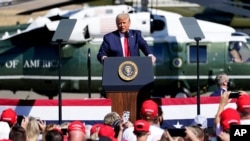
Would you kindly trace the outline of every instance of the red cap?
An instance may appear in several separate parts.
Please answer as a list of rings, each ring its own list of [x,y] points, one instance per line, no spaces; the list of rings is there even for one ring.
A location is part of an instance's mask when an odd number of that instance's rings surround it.
[[[85,130],[85,126],[82,122],[78,121],[75,121],[71,122],[68,126],[68,132],[73,131],[83,131],[81,132],[86,133]]]
[[[17,121],[17,116],[16,112],[12,109],[10,108],[6,108],[8,109],[3,110],[1,116],[1,121],[5,121],[12,125],[16,123]]]
[[[236,124],[240,124],[240,117],[239,113],[234,109],[232,108],[228,108],[224,110],[223,110],[220,115],[220,122],[223,130],[227,130],[230,129],[230,124],[234,123]]]
[[[158,115],[158,107],[157,103],[156,103],[152,100],[147,100],[143,102],[141,109],[141,114],[144,116],[157,117]]]
[[[95,133],[103,126],[105,125],[103,124],[95,124],[91,127],[90,131],[90,135],[94,134]],[[98,130],[98,128],[99,128],[99,129]]]
[[[237,106],[237,110],[241,112],[244,112],[245,107],[246,108],[250,108],[250,95],[242,94],[244,95],[240,95],[237,100],[236,102]]]
[[[134,127],[134,131],[147,132],[149,132],[150,125],[147,121],[143,120],[137,120],[136,122],[135,120]]]
[[[104,125],[100,127],[98,135],[101,136],[107,137],[111,139],[113,141],[117,141],[117,139],[115,137],[115,132],[113,128],[111,126],[107,125]]]

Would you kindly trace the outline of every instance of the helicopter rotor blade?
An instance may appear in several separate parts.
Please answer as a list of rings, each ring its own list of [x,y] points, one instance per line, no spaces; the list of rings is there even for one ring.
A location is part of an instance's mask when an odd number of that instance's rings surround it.
[[[95,1],[93,0],[66,0],[68,1],[63,1],[59,3],[52,4],[45,6],[32,9],[17,13],[17,15],[27,15],[32,14],[32,13],[41,11],[51,9],[56,7],[60,7],[69,5],[74,4],[81,4],[86,2]]]
[[[207,1],[200,0],[184,0],[182,1],[186,1],[199,4],[202,6],[215,9],[221,11],[234,14],[243,16],[250,17],[250,10],[248,10],[242,7],[238,7],[237,4],[239,3],[230,2],[226,0],[219,0],[221,1],[215,0],[205,0]],[[250,4],[244,4],[246,3],[240,5],[244,6],[249,6]]]
[[[249,10],[242,8],[230,5],[224,4],[216,4],[210,7],[209,5],[210,8],[215,8],[213,9],[219,10],[225,12],[231,13],[242,16],[249,17],[250,17],[250,10]]]
[[[234,2],[226,1],[228,2],[224,2],[222,3],[229,4],[237,6],[241,6],[245,7],[250,8],[250,4],[241,2]]]

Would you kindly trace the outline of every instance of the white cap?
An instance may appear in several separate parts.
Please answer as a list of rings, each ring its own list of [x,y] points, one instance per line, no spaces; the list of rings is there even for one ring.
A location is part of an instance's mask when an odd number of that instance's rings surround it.
[[[197,115],[194,119],[192,125],[197,125],[201,127],[203,129],[207,128],[207,122],[208,122],[206,117],[205,116]]]
[[[0,130],[1,128],[0,133],[0,139],[9,139],[10,127],[8,123],[4,121],[0,121]]]

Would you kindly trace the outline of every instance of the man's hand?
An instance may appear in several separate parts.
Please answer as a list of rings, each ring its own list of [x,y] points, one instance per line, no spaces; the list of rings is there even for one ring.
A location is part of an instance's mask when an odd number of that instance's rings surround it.
[[[156,57],[152,54],[147,55],[150,57],[151,57],[152,63],[153,64],[155,64],[156,60]]]
[[[220,99],[220,105],[224,106],[225,107],[229,102],[230,104],[231,99],[229,99],[229,94],[230,96],[231,91],[227,91],[223,93],[222,92]]]
[[[102,56],[102,63],[104,63],[104,59],[108,57],[106,56]]]
[[[21,122],[21,127],[23,127],[26,131],[27,128],[27,124],[28,126],[29,121],[28,117],[24,116],[23,117],[23,118]]]
[[[223,141],[230,141],[230,135],[228,133],[222,132],[219,134],[219,138]]]
[[[44,120],[41,120],[37,121],[37,122],[42,133],[44,133],[46,128],[46,122]]]

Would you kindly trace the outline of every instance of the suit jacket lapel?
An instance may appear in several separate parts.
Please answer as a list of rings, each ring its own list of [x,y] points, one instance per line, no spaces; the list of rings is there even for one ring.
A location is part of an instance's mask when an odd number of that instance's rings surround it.
[[[129,47],[130,55],[133,56],[133,46],[135,45],[135,41],[134,38],[135,40],[133,30],[129,30],[129,34],[128,43]]]
[[[120,54],[118,55],[123,56],[123,51],[122,44],[120,39],[120,35],[118,30],[117,30],[113,33],[115,33],[115,39],[114,37],[115,42],[116,43],[114,43],[119,50],[120,50]]]

